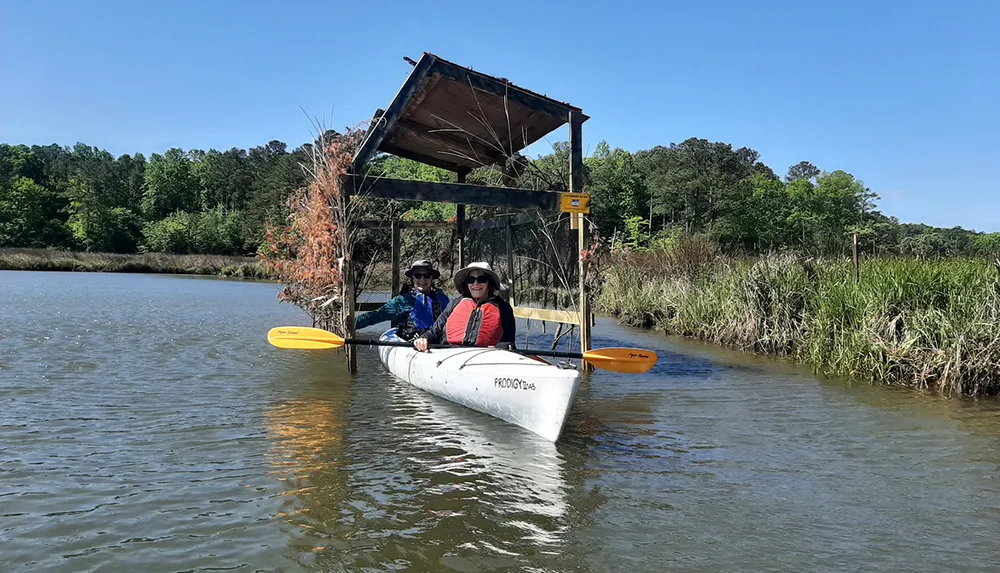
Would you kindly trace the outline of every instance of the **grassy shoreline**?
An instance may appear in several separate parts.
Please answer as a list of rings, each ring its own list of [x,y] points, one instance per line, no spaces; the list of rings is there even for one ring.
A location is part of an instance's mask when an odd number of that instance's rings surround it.
[[[128,254],[79,252],[48,249],[30,249],[9,248],[0,250],[0,270],[143,273],[208,275],[261,280],[273,279],[256,258],[212,255],[182,255],[158,253]]]
[[[708,245],[688,244],[674,249],[617,256],[602,272],[603,283],[594,301],[594,310],[631,326],[649,328],[759,354],[789,357],[821,373],[881,384],[900,385],[947,394],[970,395],[1000,395],[1000,274],[996,265],[984,259],[954,258],[930,260],[900,259],[870,259],[862,262],[859,282],[855,282],[852,263],[844,259],[812,259],[787,254],[742,259],[718,256]],[[206,275],[274,281],[256,258],[198,255],[85,253],[42,249],[0,249],[0,270],[123,272]]]
[[[633,326],[655,328],[666,333],[695,338],[754,353],[788,357],[812,367],[817,372],[879,384],[902,385],[949,395],[1000,395],[1000,272],[991,262],[981,259],[873,259],[862,262],[859,282],[855,282],[852,262],[842,259],[811,259],[788,255],[741,259],[662,253],[636,253],[618,258],[603,272],[605,281],[595,301],[595,309]]]

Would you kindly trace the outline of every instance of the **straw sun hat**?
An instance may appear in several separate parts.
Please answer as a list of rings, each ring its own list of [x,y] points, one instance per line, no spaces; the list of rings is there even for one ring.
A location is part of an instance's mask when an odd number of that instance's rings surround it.
[[[465,280],[467,275],[474,270],[479,270],[490,276],[493,288],[500,289],[501,283],[498,275],[487,262],[474,262],[457,271],[453,277],[454,285],[459,292],[464,292]]]

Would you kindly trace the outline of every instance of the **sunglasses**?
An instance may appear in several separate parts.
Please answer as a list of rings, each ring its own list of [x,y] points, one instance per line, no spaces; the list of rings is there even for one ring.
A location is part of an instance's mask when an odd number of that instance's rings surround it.
[[[412,272],[412,277],[416,279],[429,279],[433,278],[433,274],[431,273],[422,273],[414,272],[413,274]]]
[[[486,275],[480,275],[475,277],[471,276],[467,276],[464,283],[470,285],[474,283],[486,284],[490,282],[490,277]]]

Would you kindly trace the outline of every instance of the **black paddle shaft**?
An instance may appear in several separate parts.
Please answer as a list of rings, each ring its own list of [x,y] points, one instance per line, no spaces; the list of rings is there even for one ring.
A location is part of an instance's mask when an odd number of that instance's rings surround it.
[[[508,349],[509,351],[521,354],[527,354],[541,356],[571,358],[584,359],[583,353],[537,350]],[[344,344],[364,345],[373,346],[386,346],[409,347],[413,346],[412,342],[402,341],[384,341],[368,339],[345,339]],[[428,348],[437,348],[441,349],[456,348],[462,348],[446,344],[429,344]]]

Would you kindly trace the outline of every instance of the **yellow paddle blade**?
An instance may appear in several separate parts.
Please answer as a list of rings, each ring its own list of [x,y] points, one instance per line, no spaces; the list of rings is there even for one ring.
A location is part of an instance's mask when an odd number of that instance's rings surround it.
[[[321,329],[310,327],[288,326],[271,328],[267,336],[269,343],[279,348],[292,349],[333,349],[342,347],[345,343],[343,338],[331,332]]]
[[[656,353],[648,350],[632,348],[603,348],[583,353],[584,359],[599,368],[617,372],[637,374],[647,372],[656,364],[658,357]]]

